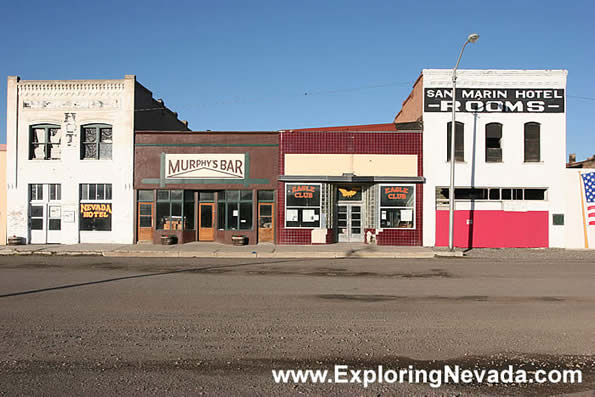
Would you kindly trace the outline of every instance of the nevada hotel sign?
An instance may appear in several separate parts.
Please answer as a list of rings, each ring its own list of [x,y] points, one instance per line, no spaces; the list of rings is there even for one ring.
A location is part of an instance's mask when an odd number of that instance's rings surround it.
[[[565,113],[565,89],[528,89],[524,88],[512,89],[456,88],[456,112],[493,113]],[[424,112],[452,112],[452,88],[425,88],[424,95]]]
[[[245,154],[222,154],[202,153],[200,154],[165,154],[165,177],[169,179],[188,179],[192,178],[203,179],[245,179]]]

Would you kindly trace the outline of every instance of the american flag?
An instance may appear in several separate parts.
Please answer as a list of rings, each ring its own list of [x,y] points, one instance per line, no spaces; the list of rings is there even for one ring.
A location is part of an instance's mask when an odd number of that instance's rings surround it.
[[[587,208],[586,215],[588,219],[588,224],[594,226],[595,224],[595,172],[590,172],[581,175],[583,179],[583,183],[585,198],[587,204]]]

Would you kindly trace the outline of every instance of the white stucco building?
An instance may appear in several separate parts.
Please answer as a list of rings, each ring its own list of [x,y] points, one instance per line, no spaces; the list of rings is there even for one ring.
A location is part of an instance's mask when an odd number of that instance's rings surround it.
[[[565,158],[566,154],[566,70],[458,70],[457,75],[457,105],[455,143],[455,198],[455,247],[565,247],[564,215],[566,210]],[[423,119],[423,174],[426,179],[424,199],[423,242],[425,246],[444,246],[448,244],[448,188],[450,183],[449,140],[452,115],[452,70],[424,69],[413,90],[395,121],[402,122]]]
[[[8,77],[7,117],[7,234],[25,238],[28,243],[77,243],[81,242],[134,243],[135,197],[133,187],[134,153],[134,131],[150,125],[160,129],[187,130],[187,123],[177,121],[177,115],[165,108],[162,101],[154,101],[151,92],[137,82],[134,75],[126,75],[124,79],[110,80],[26,81],[14,76]]]

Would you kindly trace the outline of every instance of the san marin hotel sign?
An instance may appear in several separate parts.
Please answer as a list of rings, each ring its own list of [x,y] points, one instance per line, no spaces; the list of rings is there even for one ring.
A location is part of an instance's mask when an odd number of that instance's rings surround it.
[[[456,111],[461,112],[486,113],[492,112],[511,113],[565,113],[565,89],[535,89],[519,88],[497,89],[475,88],[456,88]],[[452,88],[425,88],[424,95],[424,112],[452,112]]]
[[[161,174],[159,179],[153,178],[149,178],[143,179],[142,183],[153,184],[158,184],[163,187],[167,184],[264,184],[270,183],[269,179],[254,179],[249,177],[250,171],[250,159],[248,153],[205,153],[185,154],[179,153],[175,154],[165,153],[161,153]]]

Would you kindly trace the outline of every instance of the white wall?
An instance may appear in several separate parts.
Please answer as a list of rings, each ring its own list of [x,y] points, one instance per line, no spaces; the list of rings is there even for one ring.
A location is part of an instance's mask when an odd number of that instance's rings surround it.
[[[91,242],[134,243],[134,194],[133,185],[134,147],[134,76],[127,76],[121,80],[39,81],[20,81],[15,77],[8,77],[7,120],[7,139],[8,235],[14,235],[28,238],[28,185],[38,183],[60,183],[62,187],[62,217],[66,211],[75,211],[75,223],[67,223],[62,218],[61,243]],[[112,183],[112,232],[79,232],[79,185],[83,183]],[[80,126],[89,123],[103,123],[113,125],[112,160],[80,160]],[[61,160],[29,160],[29,125],[47,123],[60,125],[62,129]],[[72,144],[67,143],[65,113],[75,113],[75,123]]]
[[[465,123],[465,163],[457,162],[455,168],[455,186],[468,187],[531,187],[548,189],[548,202],[524,202],[518,210],[546,210],[550,212],[549,241],[550,247],[563,247],[565,243],[564,226],[552,226],[552,213],[565,213],[565,183],[564,179],[566,148],[566,113],[469,113],[457,112],[456,121]],[[447,161],[447,123],[452,120],[452,112],[423,112],[424,130],[423,142],[424,156],[424,175],[427,179],[424,197],[423,245],[430,246],[435,245],[435,186],[450,186],[450,165]],[[567,72],[562,70],[553,71],[509,70],[458,70],[457,75],[457,88],[546,88],[565,89]],[[502,139],[503,163],[485,163],[485,125],[491,122],[503,123]],[[541,163],[524,163],[524,123],[532,121],[541,123]],[[423,74],[424,88],[452,88],[452,70],[424,69]],[[493,209],[493,203],[476,202],[475,210]],[[465,209],[468,204],[461,203],[457,208]]]

